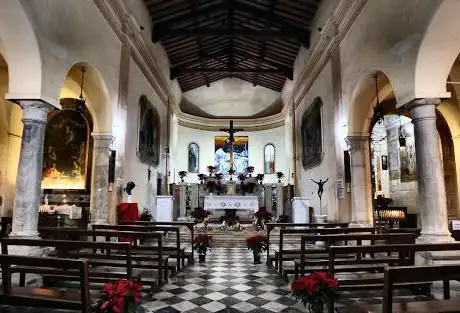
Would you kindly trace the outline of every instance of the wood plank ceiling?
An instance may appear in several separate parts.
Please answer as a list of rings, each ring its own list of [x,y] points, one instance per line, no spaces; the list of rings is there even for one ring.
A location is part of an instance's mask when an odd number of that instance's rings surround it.
[[[171,79],[177,78],[183,92],[202,86],[227,77],[235,77],[280,92],[287,78],[292,79],[293,73],[293,64],[297,55],[300,45],[308,47],[312,22],[321,0],[144,0],[152,19],[153,27],[152,38],[153,42],[161,42],[167,52],[171,66]]]

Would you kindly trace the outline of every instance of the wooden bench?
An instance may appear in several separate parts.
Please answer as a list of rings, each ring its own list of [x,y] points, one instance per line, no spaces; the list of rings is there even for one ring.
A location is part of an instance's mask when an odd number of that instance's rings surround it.
[[[292,229],[288,228],[284,229],[280,229],[279,247],[277,251],[275,249],[275,254],[273,258],[270,258],[269,262],[275,262],[275,269],[279,271],[283,275],[283,261],[287,261],[299,258],[300,254],[300,249],[288,249],[284,249],[285,236],[289,234],[292,235],[296,235],[299,239],[301,235],[312,234],[320,235],[333,234],[363,233],[368,233],[372,234],[376,230],[372,227],[360,227],[356,228],[312,228]],[[299,240],[299,248],[300,248],[303,243]]]
[[[309,272],[320,269],[329,265],[330,255],[329,247],[334,245],[339,242],[347,242],[345,243],[355,242],[356,246],[349,246],[352,248],[368,247],[367,245],[363,247],[363,241],[369,241],[372,247],[377,241],[387,244],[415,244],[416,234],[412,233],[371,234],[352,233],[350,234],[336,234],[314,235],[301,235],[301,244],[299,258],[292,259],[294,262],[294,273],[297,278],[299,271],[301,275],[306,273],[306,265],[314,266],[307,271]],[[314,249],[307,249],[307,245],[311,242],[323,242],[325,246]],[[343,259],[353,260],[353,254],[347,251],[337,256]],[[308,258],[310,262],[306,262]],[[360,257],[361,255],[356,256]]]
[[[274,261],[270,257],[269,253],[270,243],[270,235],[272,231],[276,228],[282,228],[280,229],[289,228],[296,228],[300,227],[305,228],[333,228],[338,227],[343,228],[348,227],[348,223],[266,223],[265,226],[266,226],[267,246],[267,264],[269,264]]]
[[[194,253],[193,249],[194,233],[194,226],[198,223],[194,222],[176,221],[169,222],[149,221],[122,221],[118,223],[121,225],[129,225],[150,226],[180,226],[178,227],[184,226],[188,228],[190,232],[190,240],[189,242],[191,250],[191,262],[194,262]],[[186,242],[185,240],[181,240],[182,242]]]
[[[339,281],[341,291],[358,290],[383,290],[385,285],[383,272],[386,266],[413,266],[416,252],[433,251],[453,251],[460,250],[460,243],[442,243],[440,244],[403,244],[364,246],[331,246],[329,249],[329,263],[328,272],[333,275],[339,273],[336,277]],[[408,288],[413,289],[426,290],[429,285],[430,279],[421,278],[412,280],[407,280],[399,279],[393,282],[393,289],[397,289]],[[349,260],[338,262],[337,256],[344,253],[353,254],[357,256],[355,260]],[[365,268],[362,264],[372,264],[377,267],[370,270]],[[361,269],[362,273],[356,274]],[[369,254],[370,257],[365,257]],[[379,265],[382,268],[378,269]]]
[[[175,234],[175,246],[168,246],[165,239],[163,246],[163,251],[171,257],[176,259],[177,272],[181,269],[181,265],[185,267],[185,259],[190,260],[191,256],[190,254],[186,255],[185,251],[185,247],[181,247],[180,232],[180,228],[177,226],[167,226],[145,225],[146,226],[138,225],[92,225],[93,230],[106,230],[127,231],[150,232],[161,232],[166,233],[171,232]],[[151,247],[145,247],[139,246],[136,239],[134,242],[134,251],[136,254],[136,250],[151,250]],[[141,240],[144,238],[137,238]]]
[[[8,246],[23,246],[46,247],[51,247],[55,249],[52,253],[53,257],[71,259],[86,259],[90,267],[89,272],[89,282],[104,283],[110,280],[129,279],[133,278],[133,271],[131,250],[131,246],[126,243],[98,242],[75,241],[55,240],[33,239],[9,238],[1,238],[1,245],[2,254],[8,255]],[[47,278],[45,280],[53,279],[71,281],[79,281],[78,272],[70,272],[63,273],[48,269],[33,271],[33,272]],[[19,286],[25,286],[26,278],[26,273],[32,273],[30,268],[22,266],[16,266],[10,271],[20,274]],[[106,251],[100,254],[97,250]],[[157,282],[150,282],[151,285]]]
[[[44,236],[59,239],[93,242],[97,242],[98,238],[103,238],[106,242],[110,242],[112,238],[116,239],[125,238],[142,238],[140,237],[156,240],[157,244],[156,246],[148,246],[152,252],[151,254],[144,253],[132,252],[132,260],[137,262],[133,262],[133,268],[147,270],[157,269],[157,275],[158,285],[162,285],[164,281],[168,279],[168,271],[171,271],[172,276],[176,271],[176,266],[169,266],[168,262],[169,256],[163,252],[163,235],[155,232],[140,232],[130,231],[100,230],[96,231],[92,230],[84,230],[73,228],[59,228],[52,227],[48,228],[39,228],[39,232]]]
[[[84,313],[90,313],[90,302],[89,275],[88,262],[85,260],[61,259],[48,257],[44,258],[4,255],[0,255],[0,262],[2,270],[2,290],[0,290],[0,303],[6,305],[36,307],[43,307],[53,309],[69,309],[80,310]],[[74,270],[78,273],[80,290],[76,291],[71,290],[67,291],[47,288],[23,287],[18,287],[12,286],[11,278],[12,274],[12,270],[16,266],[26,267],[32,271],[39,269],[51,269],[57,272],[61,271],[64,273],[69,270]]]
[[[460,311],[460,300],[450,300],[450,280],[460,280],[460,265],[441,265],[437,266],[412,266],[390,267],[385,268],[383,282],[384,280],[383,304],[376,304],[353,306],[350,310],[351,313],[433,313],[437,312],[448,313],[448,312],[457,313]],[[443,300],[405,302],[403,303],[393,303],[393,290],[397,288],[396,284],[428,282],[434,281],[443,281]]]

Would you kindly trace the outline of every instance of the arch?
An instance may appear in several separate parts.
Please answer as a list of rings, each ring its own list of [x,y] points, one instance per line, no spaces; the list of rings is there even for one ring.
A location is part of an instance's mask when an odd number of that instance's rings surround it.
[[[81,77],[81,69],[85,68],[85,77],[83,89],[83,95],[86,101],[87,108],[90,112],[93,119],[94,125],[93,132],[102,133],[112,134],[112,109],[111,111],[107,87],[99,71],[91,65],[85,62],[77,62],[70,67],[63,82],[59,98],[78,98],[80,93]]]
[[[56,99],[47,97],[42,94],[42,61],[38,43],[34,29],[20,1],[14,0],[6,0],[0,2],[0,50],[8,64],[9,68],[9,79],[7,99],[42,99],[58,107],[58,102]]]
[[[193,142],[188,145],[188,172],[191,173],[199,173],[200,157],[199,151],[200,151],[198,144],[194,142]]]
[[[267,143],[264,148],[264,174],[274,174],[276,171],[276,167],[275,163],[276,157],[276,149],[274,144],[272,143]]]
[[[460,51],[460,29],[458,21],[458,13],[460,10],[460,1],[442,1],[427,28],[418,51],[415,67],[414,92],[413,98],[446,98],[450,96],[446,89],[446,82],[450,71]]]
[[[356,85],[351,102],[348,109],[348,136],[368,135],[370,130],[371,122],[374,111],[374,105],[376,101],[375,75],[378,75],[379,102],[394,100],[395,95],[388,76],[382,70],[369,70],[361,78]]]

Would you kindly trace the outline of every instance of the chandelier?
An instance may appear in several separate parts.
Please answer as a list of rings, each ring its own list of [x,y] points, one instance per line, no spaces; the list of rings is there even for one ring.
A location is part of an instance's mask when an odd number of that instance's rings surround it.
[[[376,106],[375,104],[374,109],[373,120],[374,124],[381,124],[384,120],[384,113],[383,108],[379,100],[378,80],[378,76],[377,73],[374,77],[375,79],[376,99]]]
[[[81,82],[80,89],[81,87],[80,94],[80,95],[78,99],[76,99],[76,111],[82,114],[86,113],[85,112],[86,106],[85,100],[83,97],[83,96],[84,76],[86,71],[84,67],[82,67],[81,70]]]

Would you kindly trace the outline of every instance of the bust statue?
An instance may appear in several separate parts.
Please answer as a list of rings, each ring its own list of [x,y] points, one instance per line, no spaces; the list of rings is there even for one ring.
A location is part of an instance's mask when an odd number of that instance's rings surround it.
[[[131,203],[133,202],[132,197],[132,191],[135,187],[135,183],[133,181],[129,181],[124,189],[127,195],[127,203]]]

